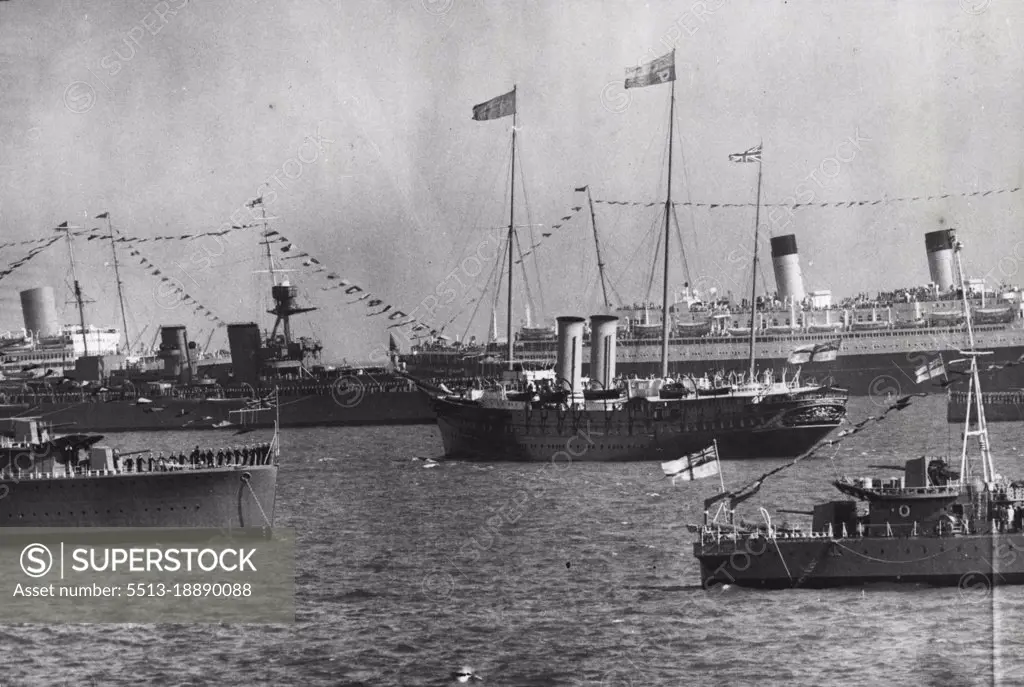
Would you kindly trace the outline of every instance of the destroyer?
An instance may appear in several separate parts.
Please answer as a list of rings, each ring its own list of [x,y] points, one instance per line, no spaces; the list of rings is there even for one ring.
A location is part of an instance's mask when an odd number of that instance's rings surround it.
[[[967,298],[963,299],[968,350],[959,352],[970,359],[968,390],[971,402],[968,406],[959,470],[955,470],[943,459],[917,458],[905,461],[902,476],[885,480],[844,478],[833,483],[839,491],[855,500],[838,500],[816,505],[810,529],[775,527],[763,508],[764,525],[752,527],[734,522],[735,493],[726,492],[705,503],[729,497],[729,522],[700,525],[694,550],[705,586],[721,583],[766,588],[843,586],[877,582],[925,583],[935,585],[1024,584],[1024,558],[1014,554],[1024,546],[1024,482],[1014,482],[996,473],[991,457],[984,408],[981,402],[978,357],[986,354],[976,350]],[[968,460],[969,439],[977,438],[979,454],[976,460]],[[954,241],[957,268],[962,282],[959,242]]]
[[[97,445],[104,437],[96,435],[55,436],[35,418],[15,419],[13,436],[0,437],[0,527],[147,527],[176,528],[268,528],[273,526],[279,453],[277,433],[271,443],[240,448],[203,450],[198,446],[171,456],[155,456],[148,451],[120,455],[113,449]]]

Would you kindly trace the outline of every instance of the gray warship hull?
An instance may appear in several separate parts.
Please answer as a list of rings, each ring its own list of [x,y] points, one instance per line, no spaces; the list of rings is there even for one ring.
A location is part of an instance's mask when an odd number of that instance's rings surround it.
[[[906,537],[838,537],[792,538],[740,537],[734,540],[726,535],[717,540],[707,538],[694,544],[694,554],[700,562],[702,584],[706,587],[723,584],[765,589],[859,586],[874,583],[916,583],[937,586],[957,586],[966,591],[982,589],[1000,585],[1024,583],[1024,534],[987,533],[971,535]]]
[[[196,470],[173,470],[162,472],[99,472],[71,477],[34,474],[17,479],[9,477],[0,480],[0,527],[149,527],[172,528],[259,528],[272,526],[274,516],[278,467],[274,465],[248,465]]]

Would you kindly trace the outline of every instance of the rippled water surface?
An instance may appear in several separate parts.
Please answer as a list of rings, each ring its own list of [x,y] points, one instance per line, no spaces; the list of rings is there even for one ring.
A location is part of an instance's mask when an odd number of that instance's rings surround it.
[[[24,626],[0,628],[4,659],[0,684],[432,685],[449,683],[450,671],[469,665],[490,685],[861,685],[906,684],[957,685],[1024,684],[1024,588],[959,590],[910,587],[768,592],[702,590],[686,524],[699,522],[702,499],[718,489],[717,479],[671,487],[656,463],[543,465],[448,463],[427,470],[413,457],[439,457],[443,450],[435,427],[296,429],[285,434],[275,524],[298,530],[297,617],[295,626]],[[946,426],[944,397],[924,399],[842,444],[839,451],[802,462],[770,482],[745,506],[747,518],[757,517],[757,507],[806,509],[834,492],[828,481],[841,474],[880,474],[864,466],[957,451],[959,428]],[[991,429],[998,470],[1023,477],[1024,426],[994,423]],[[238,439],[209,432],[110,436],[111,443],[129,450],[152,443],[167,450]],[[780,461],[724,463],[725,482],[735,485]],[[850,416],[854,421],[881,410],[868,399],[853,399]]]

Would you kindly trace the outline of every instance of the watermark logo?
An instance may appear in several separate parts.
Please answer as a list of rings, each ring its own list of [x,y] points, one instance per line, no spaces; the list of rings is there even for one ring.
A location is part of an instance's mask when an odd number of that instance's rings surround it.
[[[0,597],[7,598],[0,606],[0,625],[11,623],[141,622],[174,623],[201,622],[294,623],[295,538],[292,530],[235,527],[224,537],[217,528],[103,528],[103,533],[91,528],[10,528],[4,535],[24,546],[17,561],[13,555],[0,558]]]
[[[985,12],[990,3],[990,0],[960,0],[959,3],[961,10],[968,14],[977,16]]]
[[[869,397],[874,404],[878,406],[888,406],[897,398],[901,395],[902,390],[899,381],[894,377],[890,375],[881,375],[874,378],[869,385],[868,390]]]
[[[159,307],[168,310],[175,309],[178,305],[182,303],[184,296],[184,287],[182,282],[178,279],[174,277],[168,277],[167,281],[163,281],[154,287],[154,298]]]
[[[54,559],[52,554],[47,546],[38,543],[34,543],[26,546],[23,550],[20,557],[20,563],[22,570],[27,576],[38,579],[45,576],[49,573],[53,566]]]
[[[435,15],[443,15],[448,13],[453,7],[456,1],[452,0],[421,0],[421,4],[428,13]]]
[[[455,586],[455,581],[452,575],[445,571],[432,571],[425,576],[422,583],[423,594],[430,599],[436,601],[443,601],[448,599],[452,596]]]
[[[958,583],[958,592],[960,597],[964,602],[969,604],[980,603],[985,603],[988,599],[991,593],[992,585],[989,579],[983,572],[973,571],[965,574],[961,577]]]
[[[332,384],[331,391],[331,395],[334,401],[340,406],[346,408],[351,408],[357,406],[362,400],[365,394],[365,388],[361,381],[356,377],[352,375],[346,375],[338,379]]]
[[[631,104],[632,96],[624,87],[624,83],[621,79],[606,83],[601,92],[600,98],[602,106],[608,111],[614,114],[620,114],[626,111]]]
[[[63,101],[66,108],[73,113],[78,114],[82,114],[87,112],[92,109],[97,99],[95,89],[91,84],[81,81],[75,81],[67,86],[64,92]]]

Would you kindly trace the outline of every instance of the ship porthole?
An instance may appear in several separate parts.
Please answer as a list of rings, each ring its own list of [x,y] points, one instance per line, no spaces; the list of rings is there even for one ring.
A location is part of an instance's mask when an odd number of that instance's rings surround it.
[[[910,514],[910,509],[908,505],[904,504],[899,507],[899,515],[902,517],[908,517]]]

